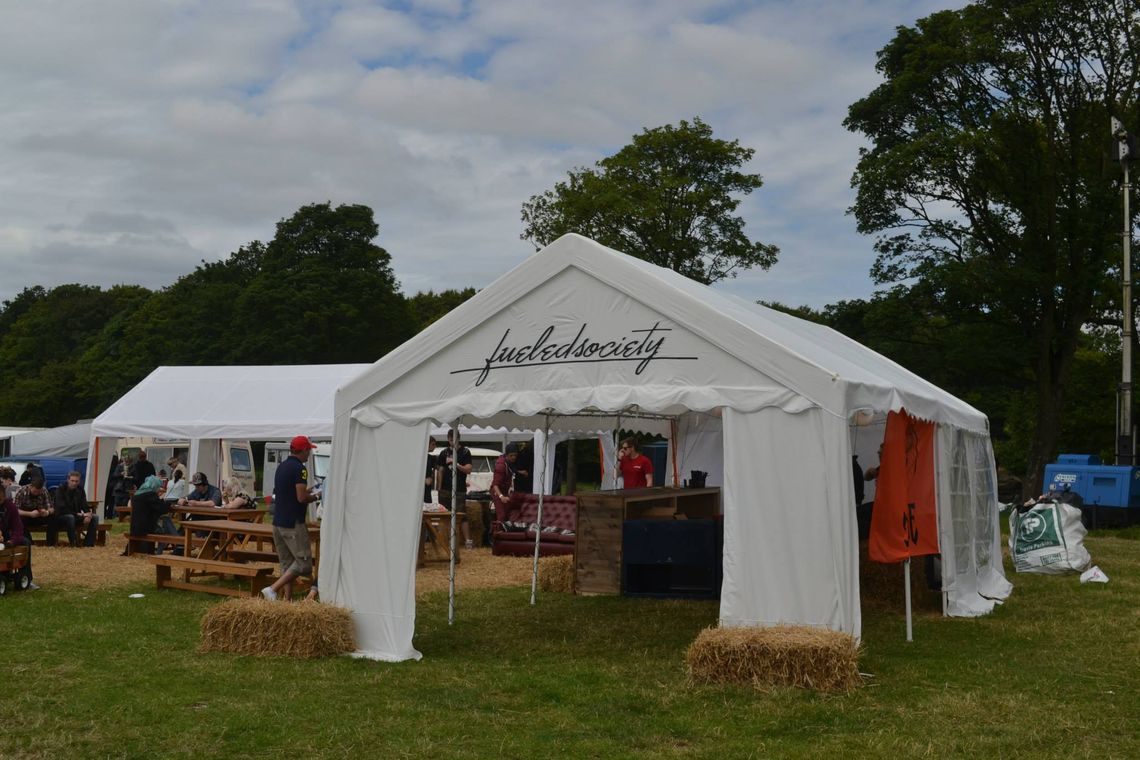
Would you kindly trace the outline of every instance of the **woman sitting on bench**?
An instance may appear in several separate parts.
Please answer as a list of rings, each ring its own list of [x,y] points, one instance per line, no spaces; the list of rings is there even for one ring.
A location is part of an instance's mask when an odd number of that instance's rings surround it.
[[[247,509],[256,508],[254,498],[242,490],[240,482],[235,479],[232,479],[224,484],[222,509]]]
[[[161,499],[162,481],[155,474],[147,477],[131,498],[131,513],[130,530],[131,536],[144,536],[150,533],[161,532],[167,531],[159,526],[159,518],[169,511],[169,506]],[[153,543],[146,541],[134,541],[135,548],[144,553],[149,554],[155,552]]]

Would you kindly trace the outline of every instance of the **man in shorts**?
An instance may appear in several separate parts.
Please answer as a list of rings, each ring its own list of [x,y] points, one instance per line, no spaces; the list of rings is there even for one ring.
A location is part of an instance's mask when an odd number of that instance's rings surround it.
[[[262,589],[261,593],[267,599],[276,601],[281,593],[287,599],[291,599],[294,580],[300,576],[312,576],[312,558],[306,518],[308,504],[317,501],[320,497],[308,487],[308,473],[306,463],[315,445],[305,436],[295,436],[290,443],[290,456],[278,466],[275,475],[273,529],[275,547],[281,566],[282,574],[275,583]]]

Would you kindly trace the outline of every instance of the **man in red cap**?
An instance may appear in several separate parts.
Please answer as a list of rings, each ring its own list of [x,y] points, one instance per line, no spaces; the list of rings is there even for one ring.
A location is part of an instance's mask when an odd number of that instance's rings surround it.
[[[275,474],[274,497],[275,503],[273,521],[274,544],[281,564],[282,574],[273,585],[263,588],[261,592],[266,599],[275,600],[282,591],[286,599],[291,598],[293,582],[299,576],[310,576],[312,572],[312,557],[306,521],[307,505],[318,500],[320,496],[308,488],[308,473],[306,463],[315,445],[305,436],[295,436],[290,443],[290,456],[278,466]]]

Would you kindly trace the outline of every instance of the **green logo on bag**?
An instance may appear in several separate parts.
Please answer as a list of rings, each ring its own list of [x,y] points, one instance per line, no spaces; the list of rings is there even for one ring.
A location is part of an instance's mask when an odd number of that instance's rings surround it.
[[[1045,548],[1053,547],[1062,545],[1056,522],[1056,511],[1052,508],[1042,510],[1034,509],[1022,517],[1017,526],[1016,542],[1014,552],[1019,554]]]

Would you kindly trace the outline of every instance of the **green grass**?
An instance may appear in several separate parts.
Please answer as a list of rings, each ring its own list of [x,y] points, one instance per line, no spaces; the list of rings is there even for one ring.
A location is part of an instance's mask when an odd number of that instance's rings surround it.
[[[0,686],[0,756],[5,758],[212,757],[582,758],[913,757],[1139,757],[1140,749],[1140,543],[1115,536],[1091,538],[1087,545],[1111,583],[1081,586],[1076,576],[1013,576],[1014,596],[991,616],[964,621],[924,613],[915,620],[915,642],[905,643],[903,614],[865,609],[863,671],[872,674],[863,689],[844,697],[794,690],[760,693],[744,688],[696,687],[686,684],[682,655],[699,630],[716,622],[716,604],[609,597],[542,596],[533,609],[523,588],[461,594],[457,625],[446,624],[446,595],[433,595],[419,605],[416,647],[426,655],[421,662],[389,664],[342,658],[313,661],[196,654],[201,616],[217,600],[179,591],[156,592],[149,584],[84,593],[50,588],[0,599]]]

